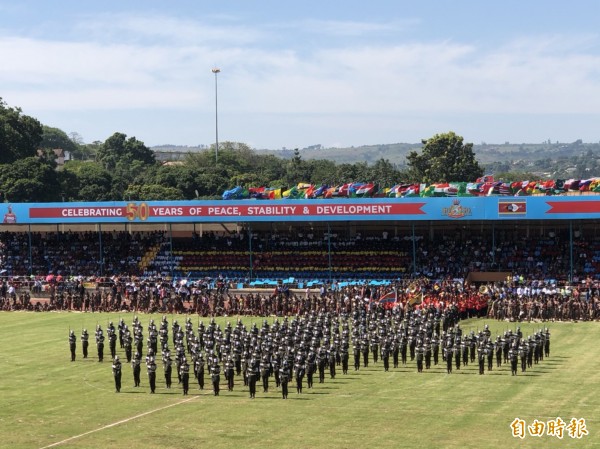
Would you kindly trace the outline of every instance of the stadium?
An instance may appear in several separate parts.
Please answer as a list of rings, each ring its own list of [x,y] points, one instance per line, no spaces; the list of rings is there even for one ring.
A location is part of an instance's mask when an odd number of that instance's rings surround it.
[[[4,286],[17,285],[12,294],[4,287],[4,310],[45,310],[22,305],[40,300],[61,313],[0,313],[3,344],[7,348],[0,367],[8,380],[0,388],[8,406],[2,409],[3,440],[9,447],[193,447],[209,444],[213,447],[350,447],[367,440],[376,447],[522,447],[575,445],[589,448],[598,440],[597,401],[590,393],[598,382],[597,320],[598,316],[598,218],[600,202],[592,195],[579,197],[346,199],[342,200],[162,202],[13,204],[2,213],[14,215],[2,228]],[[465,334],[479,335],[487,325],[491,335],[538,335],[544,328],[552,334],[552,355],[515,377],[506,363],[477,377],[476,363],[448,373],[443,362],[419,373],[413,361],[384,371],[381,361],[330,379],[284,401],[275,387],[251,401],[239,375],[235,377],[235,388],[215,397],[209,387],[200,390],[193,384],[190,396],[182,396],[179,384],[168,390],[159,374],[156,396],[148,394],[144,372],[141,389],[131,388],[131,373],[121,347],[115,350],[123,361],[123,390],[115,396],[109,358],[98,364],[92,337],[89,358],[82,359],[78,340],[75,360],[69,363],[67,337],[72,329],[79,336],[82,329],[106,328],[109,322],[135,323],[134,314],[147,327],[149,320],[199,324],[213,320],[224,329],[239,320],[249,329],[257,323],[270,325],[305,314],[352,314],[361,309],[389,311],[382,303],[393,292],[392,309],[421,314],[456,306]],[[129,308],[136,286],[164,284],[170,296],[180,298],[181,309],[161,302],[154,307]],[[197,309],[193,297],[264,298],[255,308],[231,308],[231,300]],[[120,302],[99,301],[96,307],[63,299],[77,294],[67,287],[73,280],[97,298],[124,297]],[[490,315],[492,300],[505,297],[522,307],[510,315]],[[285,308],[263,305],[290,294],[302,299]],[[563,434],[540,432],[531,423],[556,424],[563,422]],[[461,306],[476,297],[483,300],[482,307]],[[551,307],[532,307],[538,301]]]
[[[125,275],[199,279],[223,277],[236,283],[259,285],[261,281],[292,279],[301,283],[361,280],[391,280],[426,275],[431,278],[466,278],[472,272],[515,272],[537,280],[580,281],[594,277],[600,256],[597,252],[599,201],[593,195],[583,196],[555,196],[509,197],[365,199],[272,201],[207,201],[15,204],[6,206],[14,218],[2,225],[5,249],[3,269],[8,276],[48,275],[107,277]],[[447,254],[451,241],[468,250],[466,254]],[[82,255],[80,262],[67,261],[69,253]],[[120,234],[129,236],[123,243],[114,237]],[[469,260],[476,249],[479,260]]]

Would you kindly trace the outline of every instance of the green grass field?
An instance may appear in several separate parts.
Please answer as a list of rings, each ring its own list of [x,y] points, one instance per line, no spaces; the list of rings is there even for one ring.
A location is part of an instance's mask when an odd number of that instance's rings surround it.
[[[240,377],[233,392],[222,391],[218,398],[209,391],[199,391],[192,375],[190,394],[185,399],[175,381],[173,390],[165,390],[160,361],[157,394],[149,394],[146,372],[142,369],[142,388],[134,390],[130,365],[124,363],[122,393],[115,394],[109,357],[102,364],[96,361],[94,343],[90,344],[92,359],[82,360],[79,339],[76,362],[70,362],[67,335],[70,326],[79,335],[83,325],[92,333],[98,321],[105,329],[108,318],[117,323],[120,315],[68,313],[0,313],[0,448],[41,448],[84,434],[56,446],[67,448],[212,448],[396,448],[403,447],[436,448],[600,447],[600,323],[548,323],[552,336],[551,356],[523,375],[512,377],[506,364],[480,377],[474,364],[448,375],[443,364],[421,374],[417,373],[415,362],[385,374],[381,363],[327,381],[299,395],[290,387],[290,398],[285,402],[276,390],[264,395],[259,387],[256,400],[250,400]],[[517,416],[529,424],[535,419],[545,421],[559,417],[568,423],[573,418],[585,418],[589,434],[578,441],[565,434],[563,441],[552,436],[513,438],[509,425]],[[494,334],[506,330],[507,323],[486,321]],[[482,328],[484,320],[462,322],[463,330]],[[525,335],[541,325],[521,325]],[[139,315],[145,329],[150,316]],[[122,315],[129,325],[133,316]],[[249,326],[253,319],[245,318],[244,323]]]

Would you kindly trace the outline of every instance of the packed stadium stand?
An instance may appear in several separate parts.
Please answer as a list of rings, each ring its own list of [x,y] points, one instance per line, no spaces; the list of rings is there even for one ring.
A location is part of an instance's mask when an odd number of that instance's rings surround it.
[[[14,276],[34,275],[93,276],[185,277],[193,279],[222,277],[248,283],[254,280],[274,280],[291,279],[302,282],[314,280],[395,279],[424,275],[435,278],[465,278],[469,272],[490,271],[506,271],[520,274],[533,279],[566,279],[572,267],[574,275],[598,277],[600,270],[600,238],[580,235],[573,240],[573,251],[571,260],[570,240],[565,232],[550,232],[538,237],[523,235],[520,230],[501,229],[493,236],[473,230],[453,236],[452,232],[440,233],[430,236],[423,229],[417,234],[393,235],[384,227],[376,232],[348,235],[336,232],[313,233],[295,229],[291,233],[252,232],[252,243],[246,230],[232,234],[212,232],[201,235],[194,233],[187,237],[170,237],[167,232],[77,232],[31,233],[31,243],[28,234],[4,232],[0,236],[2,267],[5,275]]]

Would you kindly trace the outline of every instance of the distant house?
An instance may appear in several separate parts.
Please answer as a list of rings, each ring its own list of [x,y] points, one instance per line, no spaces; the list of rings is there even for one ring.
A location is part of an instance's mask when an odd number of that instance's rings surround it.
[[[64,165],[66,161],[70,161],[72,159],[71,152],[59,148],[57,149],[53,149],[52,151],[55,155],[55,161],[57,165],[59,168],[63,166],[65,166]],[[38,157],[42,157],[44,153],[42,149],[38,149],[37,151]]]
[[[172,161],[181,161],[185,160],[186,156],[192,152],[190,151],[155,151],[154,152],[156,160],[161,162]]]

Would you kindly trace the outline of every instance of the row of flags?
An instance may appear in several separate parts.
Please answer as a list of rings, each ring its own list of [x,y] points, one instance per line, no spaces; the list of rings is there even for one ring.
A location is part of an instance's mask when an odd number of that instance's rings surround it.
[[[569,192],[600,192],[600,178],[593,178],[582,180],[575,179],[563,180],[565,179],[509,182],[494,179],[493,174],[479,178],[474,182],[460,182],[425,184],[419,183],[403,183],[388,187],[382,187],[374,183],[347,183],[335,186],[323,184],[319,186],[307,183],[301,183],[288,189],[265,187],[253,187],[247,188],[238,186],[224,192],[222,196],[223,200],[257,199],[273,200],[286,199],[370,198],[434,197],[502,196],[557,195]]]

